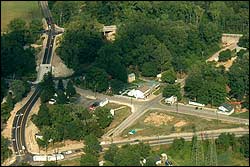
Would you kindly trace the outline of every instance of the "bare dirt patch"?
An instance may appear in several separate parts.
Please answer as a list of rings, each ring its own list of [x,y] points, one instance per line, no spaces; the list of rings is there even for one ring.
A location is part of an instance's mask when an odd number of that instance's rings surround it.
[[[54,66],[53,71],[53,73],[55,77],[66,77],[72,75],[74,71],[73,70],[68,68],[64,63],[60,57],[54,52],[52,63],[53,68]]]
[[[177,127],[181,127],[187,124],[187,122],[186,121],[182,121],[182,120],[178,122],[173,126]]]
[[[161,113],[153,112],[155,113],[151,113],[145,118],[144,123],[149,124],[151,124],[158,127],[159,126],[164,125],[168,124],[167,123],[172,121],[174,117],[172,116],[171,116]]]
[[[15,104],[14,109],[9,113],[11,114],[7,122],[7,124],[5,128],[2,132],[2,135],[7,138],[9,139],[11,138],[12,124],[17,111],[22,108],[25,103],[29,100],[31,96],[34,92],[35,89],[33,87],[31,90],[25,98],[24,98],[19,102]]]

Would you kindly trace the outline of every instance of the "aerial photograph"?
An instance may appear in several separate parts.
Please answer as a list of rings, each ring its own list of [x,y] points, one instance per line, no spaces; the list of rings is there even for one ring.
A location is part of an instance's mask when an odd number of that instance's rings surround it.
[[[1,1],[1,166],[249,166],[249,1]]]

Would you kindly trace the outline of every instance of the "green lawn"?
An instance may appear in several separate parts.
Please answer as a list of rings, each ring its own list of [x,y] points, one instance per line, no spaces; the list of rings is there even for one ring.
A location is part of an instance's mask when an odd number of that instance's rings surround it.
[[[7,30],[7,26],[9,22],[15,18],[21,18],[28,22],[35,18],[41,18],[42,20],[42,14],[37,2],[39,1],[1,1],[1,32],[3,32]]]
[[[236,117],[245,118],[245,119],[249,119],[249,111],[241,113],[234,113],[230,116]]]
[[[131,114],[131,110],[130,108],[126,106],[125,108],[120,109],[116,111],[115,112],[114,118],[112,122],[109,126],[109,127],[106,128],[105,131],[106,132],[113,128],[115,128],[117,126]],[[110,103],[106,106],[113,109],[115,109],[121,107],[122,107],[122,105],[118,105],[113,103]]]
[[[155,155],[159,155],[164,152],[165,153],[167,153],[169,159],[173,164],[173,166],[192,166],[192,162],[190,157],[192,153],[191,152],[191,142],[184,142],[186,143],[183,148],[179,151],[174,150],[169,146],[171,145],[167,145],[155,146],[151,148],[154,150]],[[218,151],[217,149],[217,165],[220,166],[247,166],[249,165],[249,161],[237,152],[233,152],[233,151],[229,149],[228,151],[224,152]],[[203,142],[204,157],[206,157],[208,153],[207,152],[205,148],[205,143]],[[208,165],[207,163],[206,166]]]
[[[136,136],[142,136],[163,135],[167,135],[172,133],[181,132],[192,132],[193,130],[194,125],[197,131],[205,130],[209,130],[225,128],[234,128],[242,126],[242,125],[226,123],[219,121],[217,126],[217,120],[210,120],[199,118],[200,117],[191,116],[183,114],[164,112],[165,111],[150,110],[140,118],[139,119],[135,124],[125,130],[122,135],[123,136],[127,135],[128,133],[131,129],[139,129],[136,134],[133,135]],[[154,124],[144,123],[145,118],[150,114],[148,113],[155,113],[155,112],[159,113],[163,113],[167,115],[168,116],[173,116],[173,119],[165,124],[166,125],[155,126]],[[186,124],[182,126],[176,126],[178,122],[183,121],[187,123]]]
[[[67,160],[59,161],[59,164],[63,166],[80,166],[80,158],[75,158],[71,160]]]

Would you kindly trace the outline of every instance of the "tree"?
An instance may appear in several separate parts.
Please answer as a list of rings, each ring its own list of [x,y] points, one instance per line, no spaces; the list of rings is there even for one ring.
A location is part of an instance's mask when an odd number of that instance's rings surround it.
[[[185,95],[188,97],[192,100],[194,100],[203,104],[211,104],[215,106],[218,106],[225,102],[225,99],[227,95],[226,90],[227,79],[225,75],[221,73],[221,69],[215,68],[214,65],[210,64],[197,64],[193,66],[188,78],[186,80],[185,87],[184,85]]]
[[[41,104],[41,106],[40,107],[37,115],[32,115],[32,120],[35,125],[41,129],[43,125],[44,126],[51,126],[52,124],[51,116],[49,110],[49,108],[45,105],[47,104]]]
[[[228,60],[232,58],[231,57],[232,54],[230,49],[227,49],[227,50],[220,52],[219,56],[219,60],[217,61],[222,62],[223,62]]]
[[[231,90],[230,89],[230,94],[238,100],[246,100],[247,98],[243,96],[248,96],[249,94],[249,53],[246,54],[242,55],[242,58],[238,57],[231,67],[230,68],[228,73],[229,86]]]
[[[162,73],[161,81],[162,80],[164,82],[171,84],[174,84],[176,79],[177,79],[176,74],[173,69],[165,71]]]
[[[240,38],[238,44],[239,46],[247,48],[249,51],[249,32],[248,34],[244,34],[243,37]]]
[[[9,24],[8,25],[8,29],[11,31],[21,31],[26,29],[25,24],[26,26],[26,22],[22,19],[20,18],[16,18],[12,20],[11,20]]]
[[[117,152],[114,159],[114,163],[117,167],[118,165],[121,166],[140,166],[140,153],[133,147],[129,145],[127,146],[125,146],[117,151]]]
[[[243,157],[249,158],[249,135],[244,135],[239,138],[240,148],[240,152],[245,156]]]
[[[219,149],[224,150],[222,151],[227,151],[230,145],[230,141],[229,136],[227,133],[223,133],[219,135],[218,139],[216,139],[216,143]]]
[[[156,66],[157,65],[151,62],[147,62],[143,64],[142,67],[142,75],[146,77],[155,77],[156,76],[158,72],[157,73],[157,68],[155,68]]]
[[[41,100],[42,102],[46,102],[54,96],[55,90],[54,82],[53,81],[51,72],[46,74],[45,73],[43,80],[40,84],[43,90],[41,94]]]
[[[113,117],[108,108],[97,108],[94,112],[97,118],[97,120],[101,128],[103,129],[109,126],[113,119]]]
[[[63,91],[62,90],[58,90],[57,93],[58,97],[57,95],[57,104],[65,104],[67,102],[67,98]]]
[[[11,82],[10,86],[10,90],[12,90],[13,94],[14,101],[17,102],[21,100],[25,92],[25,86],[23,81],[19,80],[15,80]]]
[[[72,96],[76,95],[76,91],[74,85],[73,87],[73,83],[70,79],[70,81],[68,81],[66,89],[66,95],[68,96]]]
[[[181,100],[181,96],[180,89],[181,91],[180,86],[180,84],[175,85],[173,84],[168,84],[170,85],[166,85],[166,86],[163,90],[163,97],[169,98],[169,97],[173,96],[177,96],[177,99],[180,100]]]
[[[91,134],[90,134],[84,137],[84,139],[85,143],[84,141],[85,147],[84,146],[85,153],[87,153],[97,156],[98,154],[101,150],[101,148],[100,143],[95,135]]]
[[[80,161],[80,165],[83,166],[98,166],[99,165],[98,160],[98,158],[96,156],[89,153],[85,153],[87,154],[82,155]]]
[[[111,144],[109,148],[105,153],[104,155],[104,159],[111,162],[114,162],[114,158],[118,150],[118,148],[115,144]]]
[[[4,161],[12,155],[12,149],[11,151],[8,147],[10,143],[10,141],[6,138],[4,138],[1,134],[1,163],[2,165]]]
[[[58,85],[57,89],[58,87],[58,90],[60,90],[64,92],[64,85],[62,79],[59,79]]]
[[[112,78],[114,78],[124,82],[127,82],[127,72],[125,67],[122,63],[122,60],[120,55],[121,50],[116,46],[118,45],[110,44],[106,44],[100,48],[97,54],[98,54],[98,56],[95,62],[97,67],[105,69],[106,72],[112,76]]]
[[[86,76],[86,78],[85,79],[87,83],[87,87],[94,91],[101,92],[107,90],[108,86],[108,74],[105,72],[106,71],[97,67],[92,67],[87,71]]]
[[[174,139],[174,140],[171,146],[173,149],[174,150],[179,151],[184,147],[185,143],[185,139],[183,138],[179,138],[181,139]]]

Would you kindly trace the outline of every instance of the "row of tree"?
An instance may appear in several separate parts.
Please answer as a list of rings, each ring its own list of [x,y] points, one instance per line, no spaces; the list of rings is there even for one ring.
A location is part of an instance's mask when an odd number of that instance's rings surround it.
[[[43,142],[39,143],[44,147],[48,145],[51,138],[55,142],[69,139],[72,140],[82,140],[86,136],[92,133],[98,137],[99,137],[104,133],[104,129],[112,122],[113,118],[108,108],[100,108],[95,110],[94,113],[90,113],[90,111],[80,106],[72,105],[67,105],[59,104],[48,107],[47,108],[47,104],[41,104],[40,108],[37,115],[32,115],[32,120],[37,127],[38,127],[40,131],[43,136]]]

